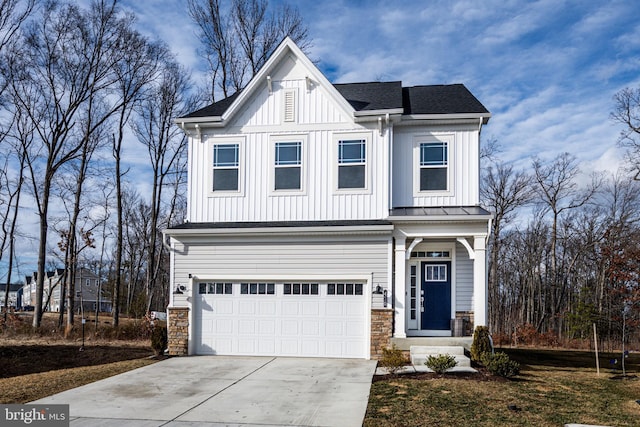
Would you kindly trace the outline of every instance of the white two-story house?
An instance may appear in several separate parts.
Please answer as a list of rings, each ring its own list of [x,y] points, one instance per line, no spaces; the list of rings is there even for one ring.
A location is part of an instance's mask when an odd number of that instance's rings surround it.
[[[486,261],[485,248],[491,214],[479,206],[479,178],[480,130],[491,114],[462,84],[404,87],[401,82],[332,84],[291,40],[286,38],[243,91],[175,120],[188,136],[188,222],[164,231],[171,253],[171,291],[169,311],[170,352],[177,354],[268,355],[323,357],[374,358],[394,340],[471,335],[474,326],[487,323]]]

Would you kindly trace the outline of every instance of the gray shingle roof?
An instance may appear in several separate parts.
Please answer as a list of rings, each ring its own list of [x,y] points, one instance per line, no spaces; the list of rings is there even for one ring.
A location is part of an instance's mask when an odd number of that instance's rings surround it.
[[[357,111],[370,111],[392,109],[399,109],[403,107],[402,92],[402,86],[399,80],[394,82],[376,82],[364,83],[334,84],[334,86],[340,93],[352,106]]]
[[[212,104],[183,116],[183,118],[211,117],[222,116],[226,110],[230,107],[233,102],[241,92],[240,90],[234,94],[226,98]]]
[[[463,84],[416,86],[403,88],[400,81],[381,82],[334,84],[335,88],[352,106],[357,111],[371,111],[395,109],[404,109],[403,114],[458,114],[462,113],[489,114],[487,110],[469,90]],[[182,118],[217,117],[222,116],[235,100],[240,92],[236,94],[186,115]]]
[[[403,93],[403,100],[404,114],[442,114],[475,113],[484,114],[489,112],[467,88],[462,84],[453,84],[451,85],[437,85],[406,87],[402,89]]]

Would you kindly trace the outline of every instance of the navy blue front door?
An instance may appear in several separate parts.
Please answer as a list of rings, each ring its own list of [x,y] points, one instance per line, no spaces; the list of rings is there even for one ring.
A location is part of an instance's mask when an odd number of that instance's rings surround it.
[[[421,286],[424,310],[421,317],[421,330],[450,330],[451,308],[451,261],[441,261],[439,262],[422,262],[422,282]]]

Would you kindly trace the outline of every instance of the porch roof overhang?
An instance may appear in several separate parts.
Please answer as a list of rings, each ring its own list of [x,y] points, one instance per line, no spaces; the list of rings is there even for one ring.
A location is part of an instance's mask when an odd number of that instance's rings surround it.
[[[391,222],[398,223],[433,222],[485,222],[493,219],[493,214],[481,207],[477,206],[448,206],[444,207],[400,207],[391,209],[388,218]]]
[[[271,235],[326,235],[330,234],[337,235],[391,235],[394,227],[390,221],[384,220],[372,220],[368,221],[358,220],[348,220],[346,221],[280,221],[258,222],[222,222],[186,223],[164,230],[163,234],[179,239],[180,237],[214,235],[221,236],[237,235]]]

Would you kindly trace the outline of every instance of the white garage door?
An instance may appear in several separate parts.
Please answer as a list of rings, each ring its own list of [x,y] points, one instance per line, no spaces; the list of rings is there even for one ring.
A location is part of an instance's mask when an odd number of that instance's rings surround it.
[[[368,320],[363,283],[245,283],[201,282],[196,285],[193,334],[196,354],[242,355],[265,355],[323,357],[363,358],[368,356],[367,324]]]

